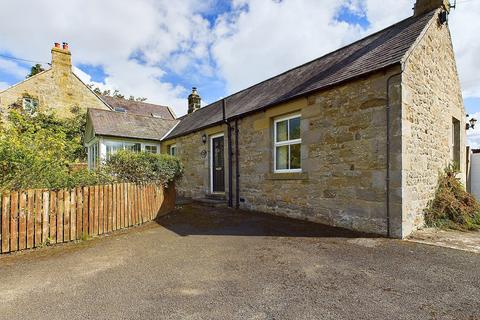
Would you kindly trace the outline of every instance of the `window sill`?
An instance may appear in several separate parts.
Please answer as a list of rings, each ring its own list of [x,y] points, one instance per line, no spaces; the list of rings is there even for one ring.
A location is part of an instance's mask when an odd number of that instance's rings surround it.
[[[265,175],[265,179],[268,180],[308,180],[308,173],[304,172],[294,172],[290,173],[269,173]]]

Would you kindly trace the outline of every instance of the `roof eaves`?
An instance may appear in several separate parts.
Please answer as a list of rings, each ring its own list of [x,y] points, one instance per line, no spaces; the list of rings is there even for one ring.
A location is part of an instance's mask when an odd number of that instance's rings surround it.
[[[147,138],[139,136],[130,136],[124,135],[106,134],[102,134],[100,133],[96,135],[99,136],[104,137],[123,138],[132,139],[145,140],[158,142],[162,141],[159,139],[151,138]]]
[[[400,63],[396,62],[374,70],[349,78],[343,80],[321,88],[308,91],[298,95],[287,98],[283,100],[275,101],[275,102],[253,110],[247,112],[232,116],[227,118],[226,121],[230,121],[243,118],[256,113],[265,111],[266,109],[271,108],[277,105],[301,98],[316,92],[321,92],[332,88],[358,79],[364,77],[370,76],[370,75],[392,67],[396,65],[400,65]],[[221,124],[225,122],[224,119],[216,122],[178,134],[171,136],[166,135],[162,140],[168,140],[187,135],[196,132]]]
[[[76,73],[72,71],[73,75],[91,92],[93,94],[106,106],[111,110],[113,110],[113,108],[107,103],[97,94],[84,82],[83,82],[79,76],[75,74]]]
[[[164,134],[160,140],[161,141],[163,141],[176,127],[180,122],[181,121],[177,121],[173,127],[167,132]]]
[[[166,107],[170,113],[172,115],[173,119],[177,119],[177,117],[175,113],[171,107],[170,106],[166,106]]]
[[[416,48],[422,40],[426,34],[428,30],[434,22],[436,17],[438,16],[438,13],[442,10],[440,9],[435,9],[425,14],[429,14],[434,11],[435,11],[435,13],[430,20],[425,26],[422,31],[411,46],[410,47],[405,53],[401,59],[402,71],[404,70],[404,66],[406,62],[411,54]]]
[[[166,136],[162,138],[163,141],[172,139],[190,134],[191,133],[197,132],[202,130],[208,128],[219,125],[225,123],[225,121],[223,120],[222,120],[206,125],[190,130],[180,134],[178,134],[171,136]]]

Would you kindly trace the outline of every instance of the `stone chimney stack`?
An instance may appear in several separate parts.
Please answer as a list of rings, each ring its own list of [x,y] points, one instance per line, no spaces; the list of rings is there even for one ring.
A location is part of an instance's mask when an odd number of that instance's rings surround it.
[[[51,51],[52,55],[52,69],[57,70],[71,71],[72,65],[71,58],[71,54],[69,50],[68,43],[64,42],[61,48],[60,43],[55,43],[54,46]]]
[[[450,1],[448,0],[417,0],[414,6],[414,16],[418,16],[439,8],[443,8],[448,14],[450,10]]]
[[[194,112],[201,108],[201,97],[198,95],[196,86],[192,88],[192,92],[188,97],[188,112],[189,114]]]

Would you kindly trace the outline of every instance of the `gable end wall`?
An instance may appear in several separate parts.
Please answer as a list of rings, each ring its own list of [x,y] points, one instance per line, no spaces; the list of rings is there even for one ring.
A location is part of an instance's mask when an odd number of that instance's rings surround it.
[[[27,95],[39,101],[39,109],[44,111],[51,110],[61,117],[67,117],[71,116],[70,108],[77,106],[82,110],[86,111],[87,108],[93,108],[109,110],[109,108],[76,77],[73,72],[61,68],[57,69],[53,68],[34,76],[22,82],[7,89],[0,93],[0,111],[4,114],[7,112],[10,105],[17,103],[21,105],[23,96]]]
[[[438,176],[452,160],[452,117],[460,121],[460,178],[465,185],[466,150],[465,115],[461,91],[449,29],[447,25],[440,25],[436,17],[434,19],[422,38],[405,61],[402,79],[402,197],[402,227],[395,230],[397,237],[405,237],[424,223],[423,213],[429,202],[434,196],[438,180]]]

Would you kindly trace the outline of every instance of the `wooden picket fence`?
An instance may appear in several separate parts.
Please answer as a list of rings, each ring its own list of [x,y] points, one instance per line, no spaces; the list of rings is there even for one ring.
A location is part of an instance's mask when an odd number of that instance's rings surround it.
[[[116,183],[108,185],[99,185],[60,190],[30,190],[9,192],[0,195],[0,231],[1,253],[11,252],[43,246],[49,244],[66,242],[93,237],[147,222],[156,218],[158,214],[165,213],[173,209],[175,205],[175,189],[173,185],[169,189],[155,183],[140,184],[126,183]]]

